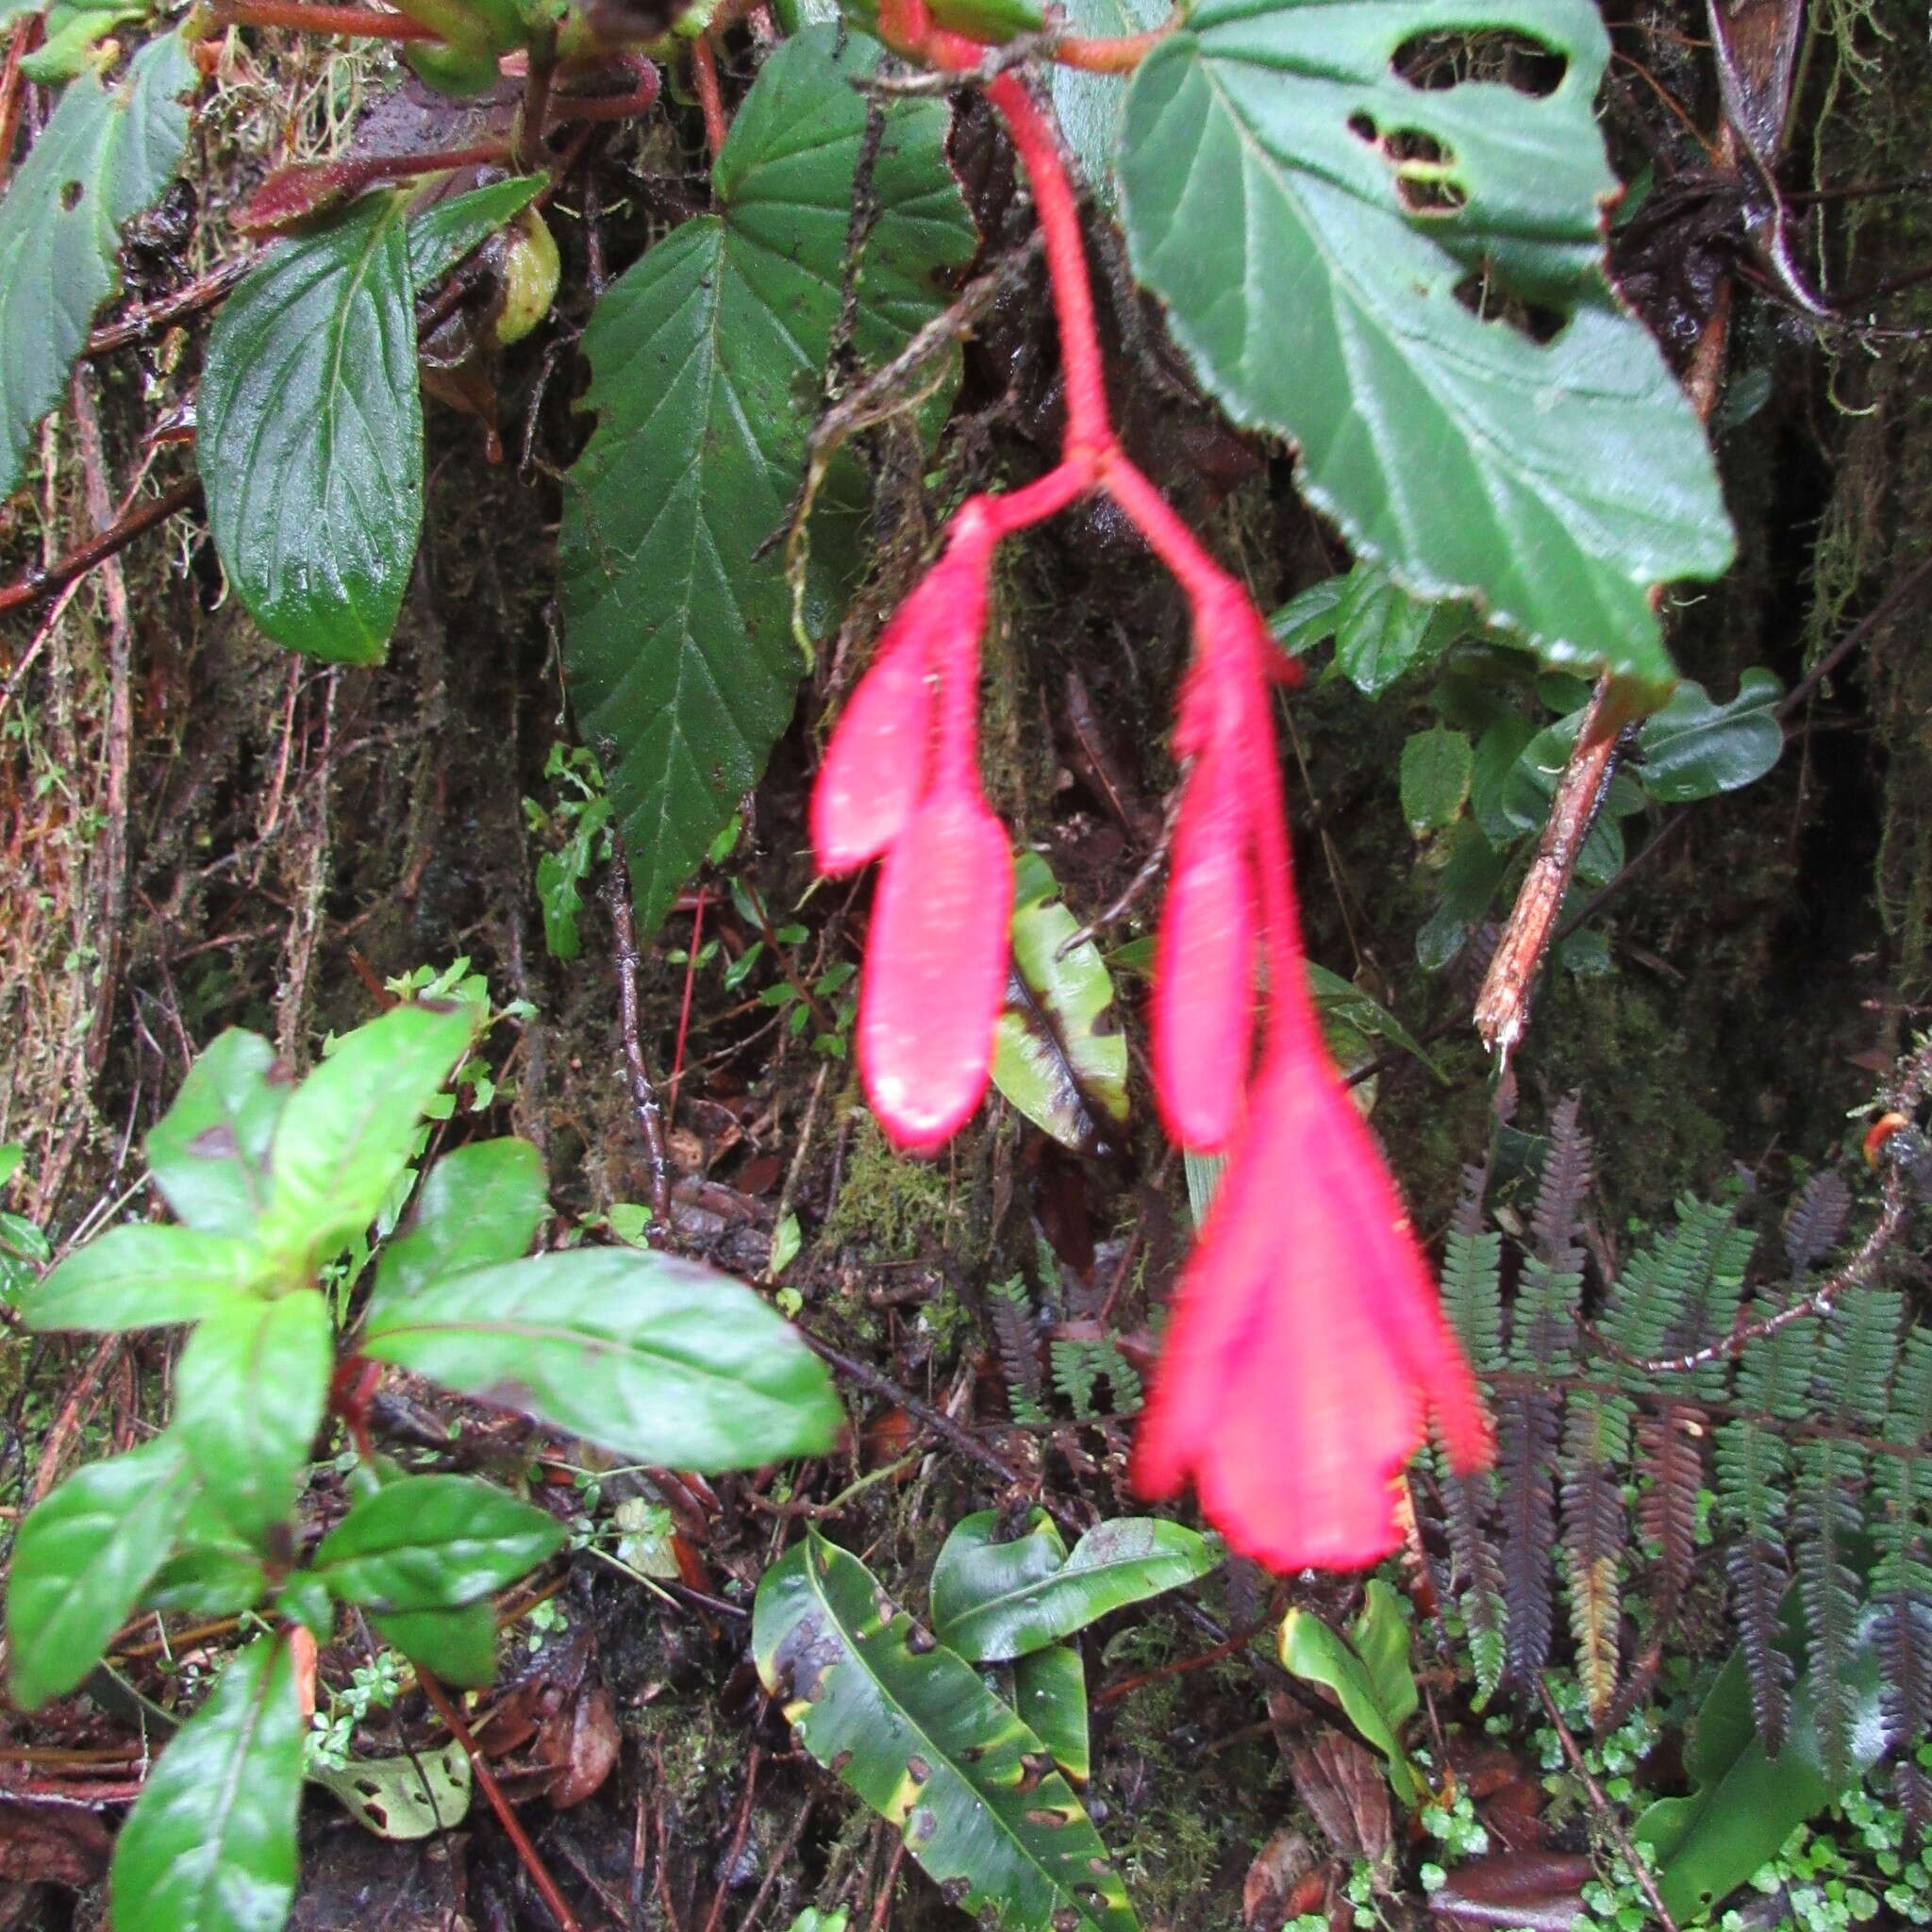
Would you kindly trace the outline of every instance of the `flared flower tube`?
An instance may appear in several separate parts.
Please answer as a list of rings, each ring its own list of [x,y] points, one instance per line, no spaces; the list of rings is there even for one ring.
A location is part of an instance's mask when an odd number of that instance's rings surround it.
[[[1172,1496],[1191,1477],[1205,1513],[1235,1550],[1276,1570],[1364,1568],[1399,1546],[1396,1482],[1431,1420],[1458,1469],[1479,1468],[1491,1456],[1489,1424],[1474,1383],[1438,1306],[1434,1285],[1368,1130],[1328,1061],[1312,1008],[1272,1036],[1220,1191],[1180,1283],[1158,1379],[1135,1445],[1134,1486],[1151,1499]]]

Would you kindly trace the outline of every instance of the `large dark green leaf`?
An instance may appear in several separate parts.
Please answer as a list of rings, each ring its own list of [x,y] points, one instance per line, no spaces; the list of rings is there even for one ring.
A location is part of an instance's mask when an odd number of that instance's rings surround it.
[[[281,1638],[261,1638],[231,1658],[206,1705],[185,1723],[164,1749],[117,1841],[110,1879],[111,1921],[116,1932],[280,1932],[293,1896],[297,1867],[296,1823],[302,1779],[304,1722],[290,1647]]]
[[[1713,467],[1696,418],[1646,332],[1620,308],[1601,271],[1603,203],[1615,190],[1592,111],[1609,43],[1591,0],[1473,0],[1450,11],[1426,0],[1202,0],[1131,80],[1118,167],[1135,269],[1169,306],[1173,331],[1234,419],[1294,439],[1302,485],[1364,555],[1424,597],[1468,596],[1554,660],[1610,667],[1654,691],[1674,678],[1649,596],[1656,583],[1722,572],[1733,548]],[[1403,76],[1397,58],[1427,35],[1525,37],[1562,73],[1547,92],[1463,77],[1452,47],[1425,88]],[[1487,319],[1459,300],[1480,283]]]
[[[865,103],[850,84],[877,59],[874,42],[817,26],[786,41],[769,58],[738,113],[712,176],[717,213],[686,224],[631,268],[600,302],[585,339],[598,426],[566,490],[560,552],[566,664],[586,738],[615,748],[604,763],[629,860],[641,927],[650,932],[756,777],[790,715],[801,664],[781,561],[756,554],[781,525],[802,479],[809,413],[839,308]],[[941,304],[932,273],[971,257],[974,234],[943,158],[946,109],[929,101],[889,107],[874,183],[879,212],[860,270],[856,350],[869,363],[888,358]]]
[[[182,1446],[164,1436],[125,1455],[84,1467],[53,1491],[25,1517],[12,1550],[6,1607],[12,1697],[26,1709],[72,1690],[87,1676],[166,1557],[192,1491],[192,1479]]]
[[[258,1246],[239,1237],[164,1225],[132,1224],[114,1227],[68,1257],[23,1297],[22,1311],[29,1327],[46,1330],[81,1329],[112,1332],[195,1321],[246,1294],[251,1284],[266,1271]]]
[[[1192,1581],[1220,1562],[1222,1554],[1210,1541],[1178,1524],[1146,1517],[1104,1522],[1083,1535],[1062,1563],[1058,1536],[1040,1518],[1027,1536],[1004,1543],[995,1541],[999,1515],[990,1511],[966,1517],[954,1528],[935,1565],[932,1589],[935,1628],[941,1641],[973,1661],[1018,1657],[1066,1638],[1108,1613]]]
[[[119,288],[119,227],[159,196],[186,146],[190,115],[182,98],[194,83],[194,72],[178,33],[150,41],[136,56],[125,79],[108,88],[88,72],[69,82],[0,205],[0,498],[15,489],[38,422],[59,401],[95,309]]]
[[[197,451],[217,552],[242,602],[269,638],[309,656],[351,664],[380,661],[398,614],[416,548],[423,508],[422,423],[408,242],[401,197],[377,192],[324,229],[279,244],[230,296],[212,326],[199,394]]]
[[[1011,964],[1006,1003],[996,1029],[992,1079],[1010,1103],[1054,1138],[1079,1152],[1093,1152],[1128,1119],[1126,1040],[1120,1024],[1111,975],[1091,938],[1060,957],[1062,945],[1078,930],[1078,923],[1061,901],[1058,884],[1040,855],[1024,850],[1016,858]]]
[[[513,1407],[641,1462],[694,1470],[743,1467],[829,1449],[843,1416],[823,1367],[775,1312],[743,1285],[692,1262],[630,1248],[578,1249],[467,1272],[428,1284],[373,1317],[362,1345],[368,1356],[406,1366],[465,1394]]]
[[[145,1137],[144,1147],[154,1183],[177,1217],[192,1227],[225,1234],[242,1234],[252,1228],[268,1197],[268,1151],[282,1108],[293,1088],[291,1078],[277,1072],[274,1048],[262,1037],[235,1027],[223,1033],[196,1058],[167,1113]]]
[[[215,1311],[202,1321],[183,1350],[177,1369],[175,1424],[210,1501],[240,1535],[256,1541],[291,1516],[325,1407],[334,1358],[334,1333],[327,1304],[314,1290],[297,1289],[273,1300],[251,1297]]]
[[[365,1230],[375,1219],[408,1161],[425,1108],[464,1058],[476,1031],[480,1012],[467,1002],[400,1005],[345,1037],[287,1101],[271,1147],[272,1196],[261,1224],[264,1242],[319,1257],[332,1253]]]
[[[908,1853],[941,1884],[948,1900],[1020,1932],[1132,1932],[1138,1922],[1095,1830],[1041,1742],[957,1654],[922,1637],[857,1559],[811,1534],[762,1577],[754,1609],[753,1648],[761,1680],[780,1701],[808,1749],[902,1833]]]
[[[1783,693],[1779,680],[1768,671],[1755,667],[1742,673],[1736,697],[1724,705],[1714,703],[1701,685],[1686,680],[1663,708],[1647,720],[1638,737],[1642,757],[1635,771],[1645,791],[1662,803],[1690,802],[1739,789],[1760,778],[1775,765],[1784,746],[1784,732],[1775,711]]]
[[[313,1567],[336,1597],[382,1611],[404,1613],[451,1609],[475,1602],[525,1574],[562,1546],[568,1532],[554,1517],[489,1484],[457,1474],[401,1477],[358,1502],[315,1551]]]
[[[512,1260],[525,1254],[548,1208],[544,1165],[536,1146],[520,1139],[507,1138],[473,1143],[443,1157],[431,1168],[418,1193],[411,1227],[384,1245],[370,1307],[373,1315],[432,1281],[479,1266]]]

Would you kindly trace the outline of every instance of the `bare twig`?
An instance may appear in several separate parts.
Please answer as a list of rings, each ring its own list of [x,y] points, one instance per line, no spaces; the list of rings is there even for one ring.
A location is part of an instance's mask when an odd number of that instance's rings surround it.
[[[744,1784],[728,1847],[720,1868],[720,1873],[702,1932],[718,1932],[734,1871],[748,1830],[761,1761],[761,1749],[755,1742],[750,1749]]]
[[[125,547],[141,535],[199,503],[203,489],[198,476],[178,483],[122,519],[113,527],[47,567],[31,569],[0,591],[0,616],[57,593]]]
[[[622,1041],[631,1094],[645,1144],[654,1227],[658,1240],[668,1239],[671,1232],[672,1191],[662,1115],[641,1044],[637,977],[640,962],[635,935],[629,878],[622,852],[614,852],[607,891],[615,940]]]
[[[93,358],[153,340],[167,328],[220,303],[256,265],[257,257],[250,253],[236,257],[198,278],[92,330],[84,353],[87,358]]]

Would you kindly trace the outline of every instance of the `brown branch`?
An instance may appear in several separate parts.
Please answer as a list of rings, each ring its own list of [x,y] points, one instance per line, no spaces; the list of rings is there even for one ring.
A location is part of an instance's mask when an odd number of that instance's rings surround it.
[[[4,185],[10,169],[12,147],[18,128],[23,94],[21,62],[40,38],[43,15],[31,10],[15,20],[8,38],[4,64],[0,66],[0,187]]]
[[[640,958],[636,941],[628,873],[622,852],[615,848],[607,890],[615,942],[622,1042],[632,1099],[645,1144],[654,1227],[659,1241],[671,1236],[672,1192],[662,1113],[644,1059],[641,1039],[637,979]]]
[[[755,1742],[750,1749],[744,1784],[726,1854],[720,1866],[720,1874],[702,1932],[718,1932],[734,1869],[743,1846],[750,1822],[761,1760],[761,1749]]]
[[[217,305],[256,266],[256,258],[251,254],[238,257],[189,283],[95,328],[90,336],[83,355],[92,359],[150,340],[173,325]]]
[[[0,590],[0,616],[55,594],[125,547],[137,538],[182,511],[199,504],[203,488],[198,476],[178,483],[120,521],[113,527],[45,568],[32,568]]]

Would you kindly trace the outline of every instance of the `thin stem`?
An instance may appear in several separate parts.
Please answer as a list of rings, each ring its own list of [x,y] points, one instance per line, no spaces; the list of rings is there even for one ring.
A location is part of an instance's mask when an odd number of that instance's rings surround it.
[[[0,616],[58,592],[150,529],[199,503],[203,488],[199,476],[177,483],[160,496],[141,507],[100,536],[45,568],[30,570],[0,591]]]
[[[216,26],[249,25],[397,41],[432,41],[440,38],[433,29],[399,12],[350,5],[327,4],[327,0],[224,0],[215,8],[214,20]]]
[[[714,50],[708,36],[699,36],[691,44],[691,61],[692,75],[702,111],[708,152],[714,163],[722,151],[728,130],[724,108]]]

